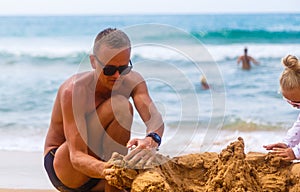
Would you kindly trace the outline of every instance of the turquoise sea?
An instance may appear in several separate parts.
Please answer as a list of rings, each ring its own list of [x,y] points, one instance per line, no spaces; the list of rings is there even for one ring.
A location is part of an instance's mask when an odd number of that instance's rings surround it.
[[[288,54],[293,54],[300,57],[300,14],[227,14],[223,15],[131,15],[109,16],[20,16],[0,17],[0,149],[7,150],[42,151],[46,131],[48,127],[53,103],[59,85],[67,78],[73,74],[85,70],[90,70],[87,57],[90,52],[94,38],[103,28],[114,27],[122,29],[128,33],[133,42],[132,57],[133,69],[140,72],[145,77],[152,97],[162,114],[167,125],[167,131],[189,127],[205,127],[217,119],[218,131],[240,131],[284,131],[292,125],[299,112],[287,104],[280,95],[278,79],[283,68],[281,64],[281,58]],[[248,47],[248,54],[260,62],[259,66],[254,65],[250,71],[244,71],[237,65],[236,60],[239,55],[243,54],[244,47]],[[200,86],[200,79],[204,74],[213,88],[210,90],[203,90]],[[206,54],[199,54],[196,60],[188,56],[197,54],[198,49]],[[139,116],[135,114],[136,127],[140,126]],[[193,130],[186,129],[187,134],[194,134]],[[136,134],[142,134],[143,130],[138,130]]]

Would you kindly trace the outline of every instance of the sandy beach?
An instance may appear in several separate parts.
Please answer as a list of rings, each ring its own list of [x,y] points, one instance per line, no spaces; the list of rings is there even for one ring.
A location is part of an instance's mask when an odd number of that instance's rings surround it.
[[[48,179],[43,167],[43,154],[40,152],[32,152],[10,151],[0,151],[0,180],[1,178],[0,187],[0,192],[9,191],[23,191],[21,192],[37,191],[46,192],[55,191]]]
[[[124,167],[125,163],[121,155],[114,156],[111,160],[115,165],[116,171],[109,180],[110,184],[123,189],[131,188],[133,192],[167,191],[192,191],[196,192],[205,191],[230,191],[235,192],[240,190],[249,191],[298,191],[300,188],[299,178],[300,174],[300,163],[285,162],[279,158],[266,153],[254,152],[245,153],[245,145],[243,138],[239,138],[224,146],[220,152],[192,153],[175,157],[170,157],[158,154],[145,169]],[[1,181],[0,186],[0,192],[54,192],[56,191],[49,181],[43,167],[42,152],[0,151],[1,158],[0,163],[0,177]]]
[[[171,191],[216,192],[214,191],[225,192],[256,191],[256,192],[269,191],[287,191],[296,192],[300,190],[299,176],[300,174],[299,164],[284,160],[271,154],[255,153],[244,154],[244,141],[240,136],[236,141],[232,142],[219,153],[213,153],[209,152],[196,154],[192,154],[171,158],[158,154],[157,153],[151,164],[145,163],[142,169],[135,165],[134,167],[128,162],[124,160],[123,156],[115,153],[110,161],[114,164],[115,170],[108,179],[109,183],[121,189],[131,188],[131,192],[149,192],[154,191],[167,192]]]
[[[7,151],[0,151],[0,156],[2,157],[0,160],[0,192],[22,191],[23,192],[33,192],[37,191],[44,192],[56,191],[50,182],[43,167],[43,156],[42,152]],[[213,159],[215,159],[217,154],[231,142],[235,141],[241,135],[245,141],[245,153],[253,151],[261,153],[266,151],[260,146],[266,144],[262,137],[268,135],[273,138],[274,141],[278,140],[280,135],[284,134],[284,131],[275,132],[240,132],[235,131],[228,134],[226,131],[220,131],[218,136],[214,142],[212,147],[209,153],[197,153],[199,147],[193,141],[188,147],[184,154],[179,154],[172,158],[178,158],[184,161],[184,159],[192,159],[195,164],[200,164],[204,161],[203,158],[208,162]],[[196,168],[192,168],[195,175],[197,174],[201,176],[204,172]],[[176,170],[165,170],[166,172],[170,171],[172,172]],[[165,150],[161,149],[161,153]]]

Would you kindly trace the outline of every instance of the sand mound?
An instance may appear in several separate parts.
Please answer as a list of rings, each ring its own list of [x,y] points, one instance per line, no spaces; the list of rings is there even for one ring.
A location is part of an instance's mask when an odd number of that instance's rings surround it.
[[[132,169],[128,166],[122,155],[118,154],[114,154],[110,162],[114,164],[115,171],[108,180],[110,184],[120,189],[131,189],[132,192],[151,192],[155,191],[164,192],[184,192],[182,191],[197,192],[203,191],[210,192],[236,192],[251,191],[255,192],[264,191],[294,191],[292,192],[300,191],[300,184],[299,180],[300,172],[300,164],[295,164],[283,160],[270,154],[254,153],[244,154],[244,142],[242,138],[238,138],[238,140],[232,143],[219,154],[215,153],[210,153],[192,154],[171,158],[165,157],[160,154],[156,154],[151,167],[140,169]]]
[[[255,169],[254,169],[247,163],[245,159],[246,155],[244,153],[244,143],[240,137],[237,142],[232,143],[225,149],[219,154],[217,164],[210,169],[207,173],[210,176],[206,183],[205,187],[205,191],[212,191],[210,192],[219,191],[262,191],[262,189],[258,175]]]

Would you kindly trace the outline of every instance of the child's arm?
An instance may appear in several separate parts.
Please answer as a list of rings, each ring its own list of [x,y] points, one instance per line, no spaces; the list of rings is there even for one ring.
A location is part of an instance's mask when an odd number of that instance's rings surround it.
[[[296,159],[300,159],[300,144],[297,145],[292,148],[292,150]]]
[[[289,148],[290,147],[293,148],[297,145],[299,145],[300,141],[300,115],[299,115],[297,120],[292,127],[292,128],[289,129],[284,139],[283,138],[283,143],[287,144]],[[299,149],[299,153],[300,155],[300,151]],[[299,148],[300,150],[300,145]]]

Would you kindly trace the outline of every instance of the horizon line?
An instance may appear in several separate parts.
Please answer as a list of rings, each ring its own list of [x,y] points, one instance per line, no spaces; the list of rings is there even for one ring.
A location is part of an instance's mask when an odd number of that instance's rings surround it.
[[[36,13],[30,14],[26,13],[18,14],[1,14],[0,12],[0,17],[6,17],[31,16],[58,16],[142,16],[140,15],[147,16],[156,16],[162,15],[162,16],[191,15],[245,15],[266,14],[300,14],[300,10],[299,12],[284,12],[275,11],[273,12],[209,12],[201,13],[195,12],[187,13],[181,12],[183,13],[101,13],[103,14],[95,13],[68,13],[42,14]]]

